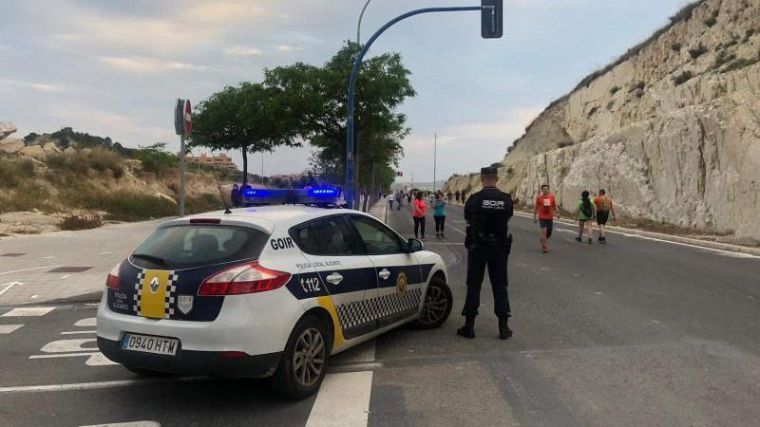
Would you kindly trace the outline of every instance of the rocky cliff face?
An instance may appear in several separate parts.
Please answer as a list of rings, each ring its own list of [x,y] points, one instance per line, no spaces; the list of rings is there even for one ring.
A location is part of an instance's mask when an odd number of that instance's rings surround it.
[[[671,24],[606,68],[588,77],[570,94],[554,102],[526,129],[526,133],[511,146],[500,168],[501,186],[520,200],[528,201],[536,194],[541,183],[549,182],[563,207],[573,207],[583,189],[607,188],[617,201],[619,212],[630,218],[652,220],[698,231],[729,236],[738,242],[760,244],[760,127],[760,0],[706,0],[686,7],[673,18]],[[447,183],[447,190],[471,193],[479,188],[478,176],[453,176]]]

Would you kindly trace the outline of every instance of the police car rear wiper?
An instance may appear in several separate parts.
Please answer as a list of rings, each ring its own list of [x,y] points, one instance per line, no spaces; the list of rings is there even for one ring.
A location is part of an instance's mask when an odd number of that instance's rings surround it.
[[[165,259],[146,254],[132,254],[132,257],[146,260],[151,262],[155,264],[163,265],[167,264]]]

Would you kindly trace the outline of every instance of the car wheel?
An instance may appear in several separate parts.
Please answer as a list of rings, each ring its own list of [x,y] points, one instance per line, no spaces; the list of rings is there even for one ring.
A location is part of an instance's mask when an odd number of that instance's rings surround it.
[[[287,398],[294,399],[302,399],[315,393],[319,388],[327,370],[330,353],[330,345],[331,341],[324,321],[315,316],[307,315],[300,319],[292,331],[278,367],[273,376],[269,379],[270,385],[275,392]]]
[[[452,309],[453,303],[453,299],[452,292],[444,280],[438,277],[434,277],[429,284],[421,312],[419,317],[409,325],[415,329],[432,329],[440,327],[448,318]]]

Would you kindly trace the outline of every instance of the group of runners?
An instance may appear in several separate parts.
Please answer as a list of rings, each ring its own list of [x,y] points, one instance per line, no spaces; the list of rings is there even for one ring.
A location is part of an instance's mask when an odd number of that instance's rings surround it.
[[[401,192],[391,193],[385,196],[391,210],[393,210],[394,202],[398,203],[396,208],[400,211],[404,198],[407,198],[407,202],[411,209],[412,217],[414,224],[414,231],[415,237],[425,241],[426,222],[426,218],[428,207],[432,208],[435,227],[436,237],[444,238],[444,233],[446,214],[446,200],[444,194],[440,191],[428,194],[428,201],[426,202],[423,192],[420,191],[413,194],[410,192],[405,195]]]
[[[615,217],[613,201],[607,194],[605,189],[600,189],[597,195],[592,199],[589,191],[583,191],[577,205],[575,214],[578,222],[578,234],[575,240],[582,243],[585,234],[588,243],[592,245],[594,235],[593,222],[596,221],[599,230],[598,241],[602,244],[606,244],[606,225],[611,214],[613,221]],[[541,191],[536,199],[534,211],[534,221],[539,223],[541,230],[541,245],[543,253],[548,253],[548,240],[552,235],[554,219],[559,217],[554,194],[550,192],[549,186],[545,184],[541,186]]]

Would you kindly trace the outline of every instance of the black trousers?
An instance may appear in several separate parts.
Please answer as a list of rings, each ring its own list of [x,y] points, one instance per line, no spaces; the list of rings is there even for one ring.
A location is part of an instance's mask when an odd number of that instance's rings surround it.
[[[477,316],[480,303],[480,293],[486,267],[487,266],[494,299],[494,311],[497,317],[510,317],[511,311],[507,289],[508,285],[507,264],[508,257],[506,248],[489,248],[481,247],[469,252],[467,268],[467,293],[462,315],[469,317]]]
[[[421,237],[425,238],[425,217],[413,217],[414,223],[414,230],[415,238],[416,238],[420,236],[419,232],[421,231]]]
[[[443,233],[444,231],[445,221],[446,217],[444,216],[434,216],[436,233]]]

